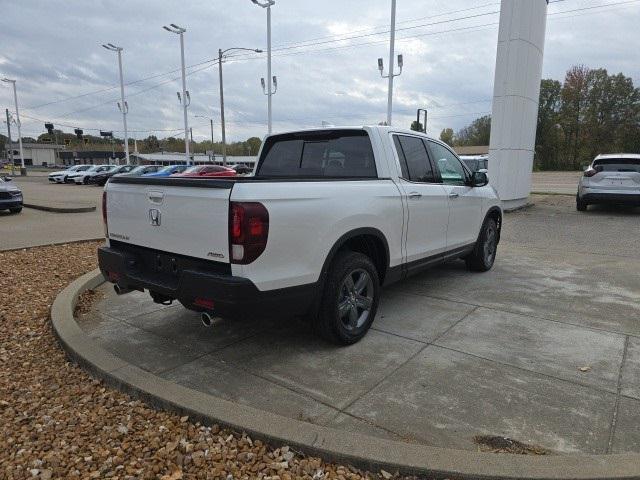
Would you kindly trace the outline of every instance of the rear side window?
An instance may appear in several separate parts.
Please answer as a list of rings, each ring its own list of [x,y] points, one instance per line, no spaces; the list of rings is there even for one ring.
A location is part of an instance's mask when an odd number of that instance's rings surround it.
[[[431,183],[435,182],[434,173],[423,141],[417,137],[401,135],[394,135],[394,142],[400,159],[401,169],[404,177],[412,181],[417,182]]]
[[[603,159],[594,161],[593,168],[598,172],[631,172],[640,173],[640,159],[627,159],[623,158],[619,159],[612,158],[610,159]]]
[[[373,152],[370,139],[367,133],[361,130],[322,130],[316,131],[277,135],[268,138],[262,152],[256,176],[271,177],[289,177],[308,178],[321,177],[344,178],[377,178],[377,174]]]

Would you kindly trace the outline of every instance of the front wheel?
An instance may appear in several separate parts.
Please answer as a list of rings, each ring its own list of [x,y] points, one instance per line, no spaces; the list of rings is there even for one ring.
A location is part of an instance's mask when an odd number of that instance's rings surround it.
[[[370,258],[358,252],[346,251],[338,254],[330,267],[325,284],[320,307],[315,320],[315,329],[322,337],[331,342],[344,345],[354,344],[363,338],[369,329],[375,317],[379,301],[380,289],[378,272]]]
[[[465,258],[467,268],[472,271],[484,272],[490,270],[494,263],[497,251],[498,237],[498,233],[496,221],[489,217],[484,223],[478,239],[472,253]]]

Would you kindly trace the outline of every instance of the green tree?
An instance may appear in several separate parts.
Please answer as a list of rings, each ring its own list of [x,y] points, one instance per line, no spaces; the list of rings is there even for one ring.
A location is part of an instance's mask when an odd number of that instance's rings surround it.
[[[559,152],[561,145],[561,139],[562,131],[559,122],[559,114],[562,103],[561,98],[562,85],[558,80],[543,79],[541,83],[537,123],[535,147],[536,156],[535,159],[537,168],[542,169],[557,169],[559,166]]]
[[[454,133],[453,129],[449,128],[444,128],[446,129],[443,129],[440,135],[440,140],[446,143],[450,146],[454,146]]]
[[[257,155],[262,143],[261,139],[257,137],[249,137],[251,138],[247,139],[245,143],[248,145],[249,149],[249,154],[252,155]]]
[[[455,141],[456,145],[465,146],[489,145],[491,125],[491,115],[487,115],[476,119],[469,125],[458,131],[455,135]]]

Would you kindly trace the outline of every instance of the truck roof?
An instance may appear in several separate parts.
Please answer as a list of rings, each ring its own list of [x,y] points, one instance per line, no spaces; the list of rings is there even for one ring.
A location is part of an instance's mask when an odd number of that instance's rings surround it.
[[[284,134],[290,134],[294,133],[315,131],[330,130],[377,130],[381,132],[393,132],[420,135],[435,141],[440,142],[440,140],[432,137],[422,132],[415,131],[405,128],[391,126],[371,125],[332,125],[330,126],[322,126],[307,128],[274,132],[270,136]]]

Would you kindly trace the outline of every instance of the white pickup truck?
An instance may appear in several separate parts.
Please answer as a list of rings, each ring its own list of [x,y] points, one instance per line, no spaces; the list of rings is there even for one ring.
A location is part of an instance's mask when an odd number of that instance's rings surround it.
[[[463,258],[471,271],[487,271],[493,265],[500,236],[502,213],[496,192],[488,183],[486,171],[470,172],[446,144],[416,132],[380,126],[295,131],[268,136],[263,143],[253,176],[215,179],[166,178],[115,176],[106,185],[103,198],[103,213],[107,244],[99,249],[99,266],[105,278],[114,283],[118,293],[147,289],[156,303],[167,303],[177,300],[188,308],[201,312],[205,324],[214,316],[227,317],[272,313],[307,314],[322,337],[338,343],[351,344],[363,338],[374,320],[382,287],[442,261]]]

